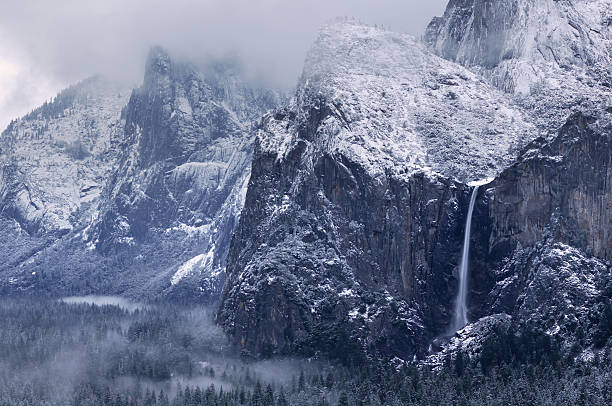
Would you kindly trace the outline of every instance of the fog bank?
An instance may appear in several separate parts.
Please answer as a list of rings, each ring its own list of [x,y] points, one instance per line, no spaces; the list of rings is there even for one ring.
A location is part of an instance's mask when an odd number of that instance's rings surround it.
[[[392,29],[420,36],[432,16],[442,14],[446,0],[421,1],[417,0],[310,0],[306,1],[286,0],[203,0],[176,0],[88,1],[70,0],[46,1],[25,0],[4,4],[0,19],[0,128],[4,128],[10,120],[29,111],[51,97],[60,89],[96,73],[100,73],[131,84],[140,82],[147,50],[153,45],[161,45],[176,55],[196,61],[211,57],[230,57],[242,60],[252,77],[267,81],[272,85],[287,89],[295,85],[306,52],[321,25],[336,17],[355,17],[367,23],[383,25]]]

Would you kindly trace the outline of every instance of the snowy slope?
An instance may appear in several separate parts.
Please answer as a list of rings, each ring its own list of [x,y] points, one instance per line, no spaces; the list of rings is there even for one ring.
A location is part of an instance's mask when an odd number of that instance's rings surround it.
[[[296,95],[289,105],[265,116],[256,140],[253,170],[240,223],[234,235],[227,265],[227,278],[218,320],[244,349],[256,353],[271,351],[313,350],[312,341],[332,345],[326,330],[349,336],[352,343],[368,354],[385,353],[408,359],[420,351],[426,338],[445,327],[453,284],[453,269],[457,261],[469,181],[492,177],[510,166],[526,143],[539,135],[535,126],[510,97],[461,65],[440,58],[412,37],[348,21],[326,25],[308,55]]]
[[[43,105],[25,118],[16,121],[3,133],[2,164],[0,171],[0,226],[5,232],[0,241],[0,252],[6,252],[6,262],[0,264],[0,290],[10,292],[18,291],[49,292],[53,294],[108,293],[156,297],[161,294],[178,296],[188,300],[213,300],[223,285],[225,260],[233,229],[239,218],[248,184],[256,123],[267,110],[277,105],[280,99],[278,92],[253,87],[243,79],[240,66],[223,61],[211,61],[205,66],[173,61],[161,48],[154,48],[148,60],[143,85],[136,89],[124,91],[106,80],[96,77],[65,90],[51,103]]]
[[[22,227],[29,232],[69,232],[78,224],[86,221],[96,207],[106,177],[114,159],[111,143],[112,138],[119,135],[121,130],[120,114],[129,97],[129,91],[98,76],[80,83],[60,93],[53,102],[45,105],[26,116],[11,123],[1,136],[0,177],[0,207],[3,213],[18,220]]]
[[[223,283],[225,259],[234,225],[238,222],[250,173],[251,158],[257,120],[268,110],[276,106],[280,99],[278,93],[253,86],[243,79],[239,65],[216,61],[202,67],[174,60],[161,48],[153,48],[148,58],[143,85],[135,90],[125,110],[125,129],[117,166],[110,174],[100,204],[100,213],[86,233],[86,237],[101,252],[111,252],[117,249],[138,249],[143,244],[163,245],[156,250],[177,259],[170,265],[152,264],[147,267],[155,270],[152,291],[161,287],[173,290],[183,284],[195,285],[209,293],[212,285],[218,294]]]
[[[437,173],[467,181],[492,176],[509,164],[527,141],[537,136],[535,128],[506,95],[487,84],[478,76],[463,67],[435,56],[412,37],[348,22],[325,26],[307,58],[298,93],[289,109],[297,118],[289,124],[299,121],[316,102],[323,108],[330,108],[333,112],[309,140],[309,149],[329,151],[340,150],[353,160],[360,163],[375,176],[381,176],[388,168],[409,175],[417,171]],[[279,154],[279,160],[296,142],[296,127],[287,127],[286,120],[275,120],[269,117],[260,136],[262,148]]]
[[[573,71],[580,78],[598,71],[610,71],[610,42],[612,30],[610,24],[612,4],[611,0],[523,0],[501,1],[461,0],[450,2],[443,17],[434,19],[428,28],[426,40],[436,52],[447,58],[477,69],[491,78],[493,82],[505,90],[526,93],[540,80],[551,86],[559,86],[558,80],[563,74],[560,70]]]
[[[509,93],[514,93],[518,103],[531,110],[538,123],[545,129],[554,131],[561,121],[577,109],[604,109],[612,105],[612,0],[497,0],[493,1],[477,0],[454,0],[449,3],[443,16],[432,20],[426,32],[425,40],[438,55],[466,66],[486,79],[495,86]]]
[[[541,29],[559,33],[561,39],[549,43],[556,55],[583,55],[585,62],[567,66],[545,59],[531,61],[527,53],[490,62],[491,47],[506,43],[500,36],[507,35],[510,46],[524,30],[515,4],[533,4],[533,8],[523,10],[530,22],[542,17],[541,12],[569,13],[571,2],[450,1],[446,17],[431,23],[444,40],[458,38],[467,59],[435,56],[445,47],[430,41],[430,48],[404,35],[345,21],[325,27],[308,55],[297,92],[290,104],[265,116],[256,140],[252,173],[244,209],[230,248],[225,285],[218,319],[236,343],[247,352],[260,355],[297,351],[310,355],[322,350],[343,358],[348,353],[407,360],[424,355],[433,339],[448,332],[457,285],[457,269],[469,199],[474,184],[480,184],[472,227],[468,319],[475,322],[455,344],[484,335],[496,325],[528,322],[536,312],[580,293],[575,284],[555,280],[551,294],[545,297],[527,284],[532,280],[551,281],[554,267],[533,268],[559,252],[540,248],[570,245],[578,260],[562,271],[568,280],[585,280],[578,272],[582,263],[590,268],[583,273],[609,279],[609,267],[583,258],[607,256],[610,194],[610,127],[606,65],[609,42],[576,38],[585,47],[580,51],[564,32],[542,23]],[[580,296],[567,312],[567,318],[579,317],[584,306],[602,297],[598,294]],[[519,66],[523,62],[542,74],[535,79],[524,76]],[[513,86],[522,79],[530,83],[527,94]],[[495,79],[496,73],[509,80],[510,88]],[[601,0],[588,6],[605,12]],[[480,24],[475,22],[475,14],[486,12]],[[530,309],[522,312],[521,301],[530,302]],[[599,306],[592,319],[602,316]]]

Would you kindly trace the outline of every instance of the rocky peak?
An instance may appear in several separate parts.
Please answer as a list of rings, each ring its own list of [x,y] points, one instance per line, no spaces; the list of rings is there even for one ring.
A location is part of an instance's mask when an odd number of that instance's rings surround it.
[[[265,131],[266,137],[260,137],[260,146],[284,157],[296,142],[307,142],[308,151],[340,151],[376,176],[383,176],[388,167],[409,175],[416,171],[436,173],[466,181],[492,176],[511,161],[518,151],[535,133],[534,127],[506,95],[483,82],[478,76],[461,66],[438,57],[412,37],[351,22],[342,22],[325,26],[307,57],[299,87],[289,115],[297,117],[295,121],[289,121],[289,133],[272,116],[266,123],[272,131]],[[314,129],[314,119],[321,125]]]
[[[516,7],[527,4],[538,11],[542,5],[524,1],[512,3],[452,1],[444,18],[433,23],[429,31],[451,32],[466,49],[449,60],[439,57],[409,36],[348,22],[326,26],[310,52],[295,97],[290,104],[265,116],[258,134],[246,202],[229,251],[225,284],[218,319],[237,345],[256,356],[297,351],[310,355],[323,350],[341,358],[354,353],[408,359],[423,355],[434,337],[447,333],[457,286],[457,266],[472,187],[467,182],[492,176],[478,192],[472,227],[469,283],[469,321],[489,316],[483,324],[507,323],[525,317],[515,311],[520,299],[537,303],[531,308],[546,308],[552,296],[573,294],[563,283],[555,284],[556,293],[540,298],[527,288],[530,283],[546,283],[549,268],[535,269],[549,251],[556,255],[562,243],[585,252],[582,263],[597,264],[586,273],[605,279],[606,268],[588,255],[609,258],[608,214],[610,165],[608,112],[566,114],[573,110],[590,108],[606,96],[595,72],[585,68],[582,80],[560,66],[537,65],[550,70],[549,82],[527,97],[501,91],[492,80],[498,66],[503,66],[513,82],[523,59],[496,65],[495,58],[465,67],[453,61],[463,52],[473,51],[470,64],[499,40],[485,40],[493,28],[473,28],[472,14],[483,12],[499,18],[500,35],[513,31],[515,14],[532,15]],[[581,267],[577,256],[566,255],[567,267],[572,274]],[[456,27],[445,24],[456,18]]]
[[[155,288],[179,285],[184,279],[206,284],[206,293],[219,288],[224,276],[223,267],[233,228],[239,217],[250,172],[251,157],[256,126],[254,121],[279,102],[278,93],[253,86],[239,75],[240,69],[229,63],[212,62],[203,67],[173,60],[159,47],[150,51],[143,85],[134,91],[125,111],[126,122],[121,155],[116,169],[109,179],[100,208],[100,217],[93,223],[90,238],[101,252],[163,242],[169,256],[181,252],[179,264],[172,264],[158,271]]]
[[[554,83],[567,75],[584,76],[605,81],[609,79],[612,53],[610,46],[611,31],[609,17],[612,4],[611,0],[451,0],[442,18],[434,18],[426,32],[425,41],[439,55],[467,66],[479,68],[497,86],[508,92],[529,93],[535,84],[542,81],[554,87],[560,84]]]
[[[241,347],[256,354],[335,347],[332,336],[371,353],[391,353],[407,360],[420,351],[426,337],[446,330],[454,286],[452,272],[457,259],[469,189],[463,182],[492,175],[513,161],[516,149],[534,135],[533,127],[507,96],[461,65],[442,59],[408,36],[346,21],[325,27],[309,54],[296,96],[290,105],[266,115],[257,136],[252,175],[241,220],[233,238],[227,265],[228,275],[218,319]]]
[[[145,82],[148,79],[153,78],[157,75],[168,75],[171,69],[172,62],[168,54],[162,47],[157,46],[150,49],[145,66]]]
[[[162,48],[158,46],[150,49],[146,62],[143,84],[138,90],[143,93],[148,93],[151,98],[160,97],[167,99],[169,97],[170,85],[173,76],[175,75],[173,63],[168,53]]]
[[[266,111],[279,103],[279,92],[254,86],[242,77],[240,67],[228,61],[211,62],[203,66],[173,59],[161,48],[155,47],[149,53],[142,85],[136,89],[118,92],[104,81],[92,79],[64,91],[51,103],[47,103],[23,119],[15,121],[2,135],[0,178],[0,227],[9,234],[0,243],[1,251],[14,252],[0,268],[3,281],[9,280],[8,289],[16,288],[70,290],[72,286],[95,280],[88,288],[92,291],[157,296],[162,292],[196,300],[214,299],[224,281],[224,263],[232,232],[241,212],[249,176],[256,122]],[[54,282],[38,277],[45,273],[54,275]]]

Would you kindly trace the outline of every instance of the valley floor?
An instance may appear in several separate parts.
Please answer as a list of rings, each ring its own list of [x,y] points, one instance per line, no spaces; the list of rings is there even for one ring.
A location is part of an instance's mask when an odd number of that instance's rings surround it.
[[[341,366],[329,361],[286,359],[259,361],[243,359],[227,343],[225,336],[213,322],[213,310],[203,307],[181,307],[170,305],[142,305],[115,298],[85,297],[60,300],[3,299],[0,305],[0,405],[267,405],[505,405],[606,405],[612,403],[612,375],[609,352],[604,351],[586,364],[575,362],[572,354],[562,355],[554,343],[543,344],[542,337],[534,333],[522,341],[503,335],[488,343],[482,359],[472,360],[460,353],[437,368],[405,364],[400,368],[387,368],[364,365]]]

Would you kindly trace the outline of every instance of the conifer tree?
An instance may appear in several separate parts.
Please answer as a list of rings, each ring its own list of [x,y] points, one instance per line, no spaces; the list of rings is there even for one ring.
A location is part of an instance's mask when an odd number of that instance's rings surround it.
[[[263,406],[263,396],[261,384],[258,380],[251,398],[251,406]]]
[[[303,369],[300,373],[300,374],[298,382],[298,391],[301,392],[305,390],[305,379],[304,372]]]
[[[274,406],[274,392],[270,384],[268,384],[266,388],[265,393],[263,399],[263,405],[266,406]]]
[[[330,371],[327,376],[325,382],[325,387],[328,389],[332,389],[334,386],[334,378],[332,372]]]
[[[348,397],[346,393],[347,392],[342,392],[340,395],[338,402],[338,406],[348,406],[349,402],[348,401]]]
[[[277,406],[288,406],[288,404],[285,393],[283,388],[281,386],[281,389],[280,389],[277,401]]]

